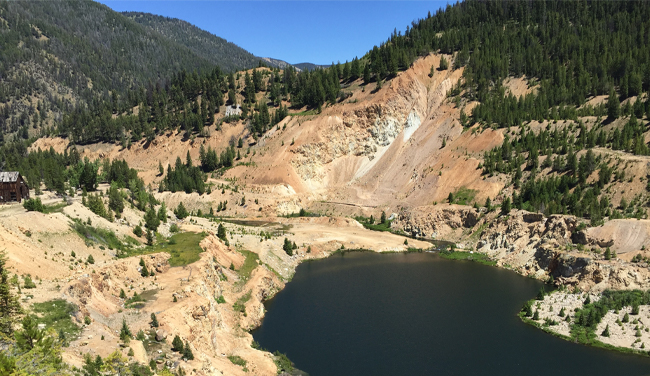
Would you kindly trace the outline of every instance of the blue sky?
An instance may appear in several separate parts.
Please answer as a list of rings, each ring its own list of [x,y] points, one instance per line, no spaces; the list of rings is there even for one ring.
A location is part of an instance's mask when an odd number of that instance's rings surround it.
[[[206,1],[156,1],[99,0],[116,11],[140,11],[182,19],[240,46],[257,56],[278,58],[293,63],[309,62],[319,64],[327,64],[338,61],[344,62],[363,55],[374,46],[386,40],[395,29],[402,31],[414,20],[425,17],[430,10],[433,15],[438,8],[446,6],[447,1]]]

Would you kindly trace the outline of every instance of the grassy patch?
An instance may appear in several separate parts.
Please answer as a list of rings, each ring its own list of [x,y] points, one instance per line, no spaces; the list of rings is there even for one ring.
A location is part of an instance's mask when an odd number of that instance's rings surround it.
[[[237,312],[244,313],[245,315],[245,303],[250,300],[251,296],[251,291],[248,291],[248,292],[238,299],[233,305],[233,309]]]
[[[158,243],[152,247],[148,247],[130,250],[121,256],[125,257],[162,252],[166,252],[170,254],[169,264],[173,267],[180,266],[184,266],[192,263],[198,261],[203,250],[198,244],[208,235],[204,232],[200,233],[186,232],[173,235],[167,242]]]
[[[272,272],[281,280],[284,281],[284,279],[280,273],[279,273],[272,267],[268,264],[264,263],[265,266]]]
[[[62,212],[64,207],[68,206],[68,202],[62,202],[57,204],[49,205],[44,206],[44,210],[43,213],[48,214],[54,213],[57,212]]]
[[[232,356],[228,356],[228,358],[233,364],[241,366],[245,368],[247,364],[247,361],[239,356],[235,355],[230,355]]]
[[[457,191],[453,193],[453,202],[451,203],[463,205],[468,205],[473,202],[477,192],[476,190],[465,188],[467,187],[460,187]]]
[[[167,252],[172,256],[169,261],[171,267],[187,265],[199,260],[200,256],[199,256],[204,250],[198,245],[207,235],[205,232],[199,233],[186,232],[173,235],[171,238],[175,244],[171,245],[162,243],[162,245],[154,246],[155,252],[159,252],[162,251]]]
[[[72,320],[72,316],[79,310],[76,306],[62,299],[58,299],[39,303],[34,303],[32,306],[32,310],[37,316],[37,322],[40,324],[45,324],[46,328],[52,328],[58,333],[62,332],[66,337],[67,340],[75,339],[80,333],[80,329]]]
[[[492,260],[486,255],[481,253],[471,253],[467,252],[455,251],[444,250],[440,252],[441,257],[451,260],[465,260],[477,262],[486,265],[495,266],[497,262]]]
[[[317,109],[314,109],[310,110],[306,110],[301,112],[293,113],[289,113],[289,116],[302,116],[317,115],[318,113]]]
[[[330,256],[337,255],[345,255],[345,253],[360,252],[374,252],[374,251],[370,249],[359,248],[356,248],[352,249],[339,249],[331,253]]]
[[[117,250],[118,256],[125,252],[128,253],[132,246],[139,244],[135,239],[128,237],[123,241],[118,238],[113,231],[95,227],[88,225],[77,219],[74,219],[71,225],[74,230],[83,238],[86,243],[96,243],[106,245],[111,250]]]
[[[255,253],[250,251],[244,250],[239,250],[239,252],[243,254],[246,258],[243,265],[237,271],[241,279],[245,281],[249,278],[252,272],[258,265],[259,256]]]
[[[483,232],[488,226],[489,224],[486,222],[482,224],[470,235],[470,239],[478,239]]]
[[[286,355],[286,354],[281,353],[277,351],[273,353],[274,357],[274,362],[276,365],[278,372],[278,374],[282,372],[286,372],[290,373],[294,370],[294,366],[292,362],[290,361]]]
[[[383,223],[371,223],[370,218],[365,217],[361,216],[358,216],[354,218],[356,220],[364,226],[364,228],[375,231],[380,231],[391,232],[391,227],[390,229],[391,221],[387,220]]]

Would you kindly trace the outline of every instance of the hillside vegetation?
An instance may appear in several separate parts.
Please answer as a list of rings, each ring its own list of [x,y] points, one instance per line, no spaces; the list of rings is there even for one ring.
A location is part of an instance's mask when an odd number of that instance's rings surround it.
[[[226,71],[233,71],[255,67],[259,64],[260,59],[249,52],[236,45],[197,27],[183,20],[139,12],[122,12],[123,15],[133,20],[139,24],[164,36],[169,40],[175,42],[180,45],[188,47],[195,56],[199,56]]]

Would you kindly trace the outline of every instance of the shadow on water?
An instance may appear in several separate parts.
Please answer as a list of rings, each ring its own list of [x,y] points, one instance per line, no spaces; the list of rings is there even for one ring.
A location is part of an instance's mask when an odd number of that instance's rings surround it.
[[[252,334],[262,347],[285,353],[298,367],[313,376],[324,375],[545,375],[553,373],[565,375],[641,375],[650,374],[650,359],[576,344],[559,339],[521,322],[517,314],[524,302],[534,296],[542,286],[541,282],[520,276],[512,272],[471,262],[446,260],[433,253],[381,254],[364,252],[339,254],[323,260],[300,264],[291,283],[273,299],[266,303],[267,313],[262,325]]]

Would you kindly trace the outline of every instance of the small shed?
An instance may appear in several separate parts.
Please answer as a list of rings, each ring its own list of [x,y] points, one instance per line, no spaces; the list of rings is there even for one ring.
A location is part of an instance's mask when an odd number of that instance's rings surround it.
[[[13,202],[20,202],[24,199],[29,199],[29,188],[22,177],[19,172],[16,171],[0,172],[0,203]]]

